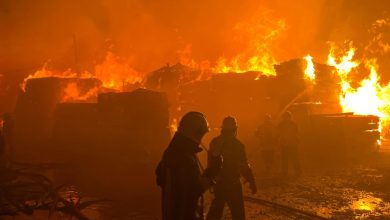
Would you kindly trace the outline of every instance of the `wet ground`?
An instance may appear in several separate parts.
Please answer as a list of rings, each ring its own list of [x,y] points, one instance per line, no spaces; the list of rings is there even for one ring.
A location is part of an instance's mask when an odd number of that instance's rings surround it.
[[[299,177],[282,177],[275,175],[268,177],[257,175],[258,191],[257,195],[250,195],[247,187],[244,187],[245,195],[260,199],[306,212],[312,215],[322,217],[322,219],[390,219],[390,151],[383,151],[368,163],[330,171],[314,172],[305,172]],[[128,220],[159,219],[155,210],[151,212],[147,200],[138,202],[138,206],[134,206],[133,203],[106,201],[84,208],[81,212],[90,219],[103,220],[124,219]],[[252,201],[245,201],[247,219],[302,219],[304,217],[296,215],[292,212],[276,206],[260,204]],[[11,217],[4,217],[0,219],[48,219],[48,211],[40,211],[31,216],[21,215],[15,218]],[[71,187],[64,191],[63,197],[71,201],[79,197],[77,188]],[[73,219],[68,215],[56,213],[51,216],[51,219]],[[212,197],[211,193],[206,193],[206,211]],[[87,193],[80,198],[85,201],[93,199]],[[223,219],[231,219],[228,210]]]
[[[390,193],[389,189],[390,185],[389,179],[380,171],[372,169],[357,169],[357,170],[341,172],[337,174],[316,176],[304,176],[299,178],[281,179],[264,179],[261,183],[259,192],[255,197],[309,212],[322,217],[332,219],[390,219]],[[282,213],[273,208],[258,208],[259,205],[247,203],[248,215],[249,219],[290,219],[288,214]],[[290,218],[295,219],[292,214]]]
[[[299,177],[281,177],[277,175],[266,177],[258,175],[257,179],[258,185],[258,194],[251,196],[247,187],[244,194],[257,198],[281,205],[291,207],[325,219],[390,219],[390,150],[385,150],[371,158],[372,159],[363,165],[355,165],[348,168],[341,168],[336,170],[317,172],[307,172]],[[302,219],[302,216],[298,216],[293,213],[276,206],[268,206],[254,202],[246,201],[246,210],[248,219]],[[228,212],[223,219],[231,219]],[[308,217],[307,219],[317,219]]]

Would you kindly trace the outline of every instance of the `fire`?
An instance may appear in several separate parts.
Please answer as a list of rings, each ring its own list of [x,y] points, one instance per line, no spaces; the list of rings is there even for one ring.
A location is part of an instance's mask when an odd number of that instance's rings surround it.
[[[308,55],[304,57],[304,61],[305,60],[307,64],[306,63],[306,68],[304,72],[305,78],[311,80],[309,81],[314,81],[316,77],[315,74],[315,70],[312,56]]]
[[[352,88],[349,84],[345,83],[344,91],[340,98],[342,106],[344,111],[348,111],[363,115],[375,115],[381,117],[385,116],[381,110],[380,110],[382,105],[385,103],[380,99],[381,92],[381,88],[378,81],[378,77],[375,66],[371,66],[371,72],[369,78],[365,79],[360,82],[360,87],[356,88]]]
[[[70,69],[67,70],[63,72],[53,71],[48,69],[47,67],[47,63],[46,62],[42,68],[43,69],[38,70],[33,74],[31,74],[24,79],[22,85],[21,83],[21,87],[24,91],[26,83],[29,79],[38,78],[54,77],[63,78],[93,78],[95,77],[91,74],[87,72],[80,74],[74,72]]]
[[[334,55],[335,50],[331,49],[328,59],[328,64],[335,67],[340,78],[341,89],[339,97],[340,98],[340,102],[343,112],[351,112],[362,115],[374,115],[380,117],[381,123],[381,128],[387,128],[390,124],[390,83],[384,86],[381,85],[377,69],[378,69],[375,60],[368,60],[364,61],[364,67],[370,71],[370,75],[358,83],[359,86],[355,88],[351,85],[351,81],[348,76],[351,71],[360,64],[356,61],[353,61],[355,50],[354,48],[350,48],[346,54],[340,58],[338,63]]]
[[[176,51],[176,52],[179,58],[179,63],[183,64],[184,65],[193,69],[199,70],[200,74],[197,78],[197,80],[207,79],[211,74],[210,69],[210,63],[208,60],[204,60],[200,62],[195,61],[192,57],[192,45],[188,44],[183,48]]]
[[[385,18],[387,19],[379,19],[374,22],[371,27],[368,31],[373,36],[371,40],[367,43],[364,49],[366,53],[370,53],[369,54],[378,56],[379,55],[385,55],[385,54],[390,52],[390,45],[386,39],[386,35],[385,33],[389,31],[390,25],[390,18]]]
[[[177,131],[178,126],[178,122],[176,118],[173,118],[170,125],[170,131],[172,135]]]
[[[76,76],[78,75],[70,70],[70,69],[64,72],[55,72],[47,69],[47,63],[45,63],[41,70],[36,71],[35,73],[30,75],[24,79],[25,82],[30,79],[35,78],[55,77],[68,78],[78,77]]]
[[[94,97],[97,97],[99,89],[98,87],[91,88],[90,90],[83,94],[79,89],[78,85],[76,83],[72,82],[73,83],[68,83],[65,89],[64,90],[64,94],[62,99],[61,102],[85,102],[89,100]]]
[[[256,55],[249,57],[243,55],[239,55],[233,58],[229,61],[224,57],[220,57],[217,62],[216,66],[213,68],[213,72],[220,73],[227,73],[231,72],[240,73],[251,71],[261,72],[265,75],[270,76],[275,76],[276,73],[273,66],[277,63],[276,59],[272,56],[268,50],[267,45],[263,44],[262,45],[258,45],[255,53]]]
[[[94,79],[99,79],[102,83],[102,87],[114,90],[115,91],[122,91],[126,85],[137,83],[141,83],[143,79],[140,74],[133,69],[127,64],[119,62],[119,58],[112,53],[108,52],[103,62],[95,66],[95,73],[91,73],[86,71],[82,73],[77,73],[69,69],[62,72],[49,70],[46,63],[41,70],[39,70],[25,78],[21,86],[24,91],[26,83],[29,79],[37,78],[54,77],[61,78]],[[63,93],[62,102],[80,102],[89,100],[97,96],[100,86],[96,86],[87,91],[81,92],[82,89],[78,87],[77,83],[71,82],[65,86]]]
[[[359,64],[358,62],[352,60],[355,54],[356,49],[352,47],[352,42],[349,49],[345,55],[338,59],[335,58],[336,51],[336,47],[332,44],[331,47],[328,57],[328,64],[336,68],[339,75],[341,77],[345,80],[352,69],[356,68]]]
[[[377,67],[374,61],[367,61],[365,65],[370,71],[370,76],[367,78],[361,81],[358,88],[347,87],[345,92],[340,97],[341,104],[344,111],[348,111],[363,115],[375,115],[381,118],[382,127],[388,127],[390,122],[390,84],[383,86],[379,83],[380,78],[377,72]]]
[[[274,50],[280,37],[282,32],[286,29],[285,21],[271,16],[270,12],[265,10],[257,13],[255,17],[249,19],[245,22],[239,23],[233,28],[236,32],[232,38],[232,39],[237,40],[231,44],[234,45],[242,46],[237,54],[230,58],[223,56],[219,57],[215,65],[212,69],[213,72],[218,73],[225,73],[232,72],[241,73],[251,71],[260,72],[265,75],[270,76],[275,76],[276,74],[274,67],[277,61],[274,55]]]
[[[95,69],[95,77],[101,81],[102,81],[103,87],[120,91],[123,90],[126,85],[137,83],[141,83],[143,79],[139,73],[132,68],[128,64],[119,62],[119,58],[112,53],[113,52],[108,52],[105,59],[103,63],[96,66]]]
[[[29,79],[39,78],[54,77],[68,79],[74,78],[85,79],[90,79],[95,77],[88,72],[81,73],[81,74],[74,72],[70,69],[62,72],[49,70],[46,63],[41,69],[32,74],[25,78],[21,86],[22,90],[26,90],[25,89],[26,84]],[[78,86],[75,82],[70,82],[66,84],[66,85],[63,91],[63,96],[61,102],[85,102],[91,99],[97,95],[98,91],[98,87],[93,88],[88,91],[84,93],[80,92],[80,88]]]

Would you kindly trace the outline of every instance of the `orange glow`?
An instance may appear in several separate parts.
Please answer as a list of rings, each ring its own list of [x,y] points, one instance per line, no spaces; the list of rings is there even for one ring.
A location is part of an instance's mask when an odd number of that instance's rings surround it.
[[[348,76],[352,69],[358,66],[360,64],[353,60],[355,49],[351,47],[346,54],[340,58],[338,64],[334,55],[335,50],[331,49],[328,59],[328,64],[335,67],[340,78],[341,89],[339,97],[340,98],[340,102],[343,112],[352,112],[361,115],[374,115],[380,117],[381,123],[381,129],[389,126],[390,118],[390,84],[383,86],[380,83],[380,78],[377,71],[376,60],[370,60],[364,61],[364,67],[370,70],[370,75],[366,78],[362,80],[357,88],[351,86],[351,81]]]
[[[24,91],[26,83],[29,79],[38,78],[54,77],[63,78],[93,78],[95,77],[91,74],[87,72],[81,73],[83,74],[78,74],[69,69],[63,72],[59,72],[50,70],[48,70],[47,66],[47,62],[42,68],[43,69],[38,70],[33,74],[31,74],[23,80],[23,84],[22,82],[21,87]]]
[[[91,89],[85,93],[81,93],[76,82],[72,82],[67,84],[63,91],[62,102],[84,102],[89,100],[97,96],[99,89],[97,86]],[[77,74],[69,69],[63,72],[58,72],[47,69],[47,65],[45,64],[42,69],[37,71],[33,74],[25,78],[21,86],[24,91],[26,83],[29,79],[38,78],[54,77],[61,78],[77,78],[81,79],[94,78],[92,74],[85,72],[81,74]]]
[[[316,77],[315,74],[315,70],[312,56],[308,55],[304,57],[305,60],[307,64],[306,63],[306,68],[304,72],[305,76],[305,78],[311,81],[314,81]]]
[[[242,73],[250,71],[255,71],[263,73],[265,75],[271,76],[275,76],[276,73],[273,67],[277,62],[273,56],[269,54],[269,52],[265,45],[260,45],[257,49],[258,54],[251,57],[244,58],[245,56],[239,55],[233,58],[229,61],[224,57],[220,57],[217,62],[217,65],[213,68],[213,72],[218,73],[230,73],[228,72]]]
[[[197,70],[201,71],[197,79],[198,80],[204,79],[208,78],[211,74],[210,69],[210,61],[206,60],[199,62],[195,61],[192,57],[192,47],[191,45],[187,45],[182,49],[176,51],[178,56],[179,56],[179,63],[186,66],[196,70]]]
[[[263,74],[269,76],[275,76],[276,74],[274,67],[277,61],[274,55],[274,48],[281,34],[286,28],[285,20],[279,20],[276,18],[272,18],[269,13],[262,11],[264,12],[259,12],[257,16],[245,22],[237,24],[235,27],[235,31],[237,31],[237,36],[232,38],[241,40],[244,45],[237,54],[230,58],[224,56],[220,56],[212,70],[214,73],[227,73],[231,72],[240,73],[251,71],[261,72]]]
[[[24,91],[26,83],[29,79],[38,78],[52,77],[63,78],[77,78],[81,79],[90,78],[96,78],[102,82],[102,87],[119,91],[123,90],[124,86],[135,83],[141,83],[143,79],[140,74],[131,68],[128,64],[120,63],[118,58],[112,52],[108,52],[103,63],[96,65],[95,69],[95,73],[91,73],[87,72],[79,73],[73,72],[70,68],[66,71],[62,72],[53,71],[48,69],[46,63],[41,70],[39,70],[25,78],[21,86]],[[86,101],[94,97],[97,97],[100,88],[97,86],[84,93],[80,92],[80,88],[78,87],[77,83],[72,82],[67,84],[63,92],[62,102],[79,102]]]
[[[341,101],[344,111],[350,111],[354,112],[358,114],[367,115],[376,115],[382,117],[385,115],[380,111],[380,107],[383,103],[379,96],[380,94],[380,87],[378,83],[378,78],[375,67],[371,66],[371,72],[369,78],[365,79],[360,82],[360,87],[356,88],[352,88],[349,84],[345,83],[344,90],[344,94],[340,97]]]
[[[382,127],[384,128],[389,126],[390,118],[390,84],[382,86],[379,81],[380,79],[377,72],[377,67],[374,61],[367,61],[365,66],[370,70],[370,76],[367,78],[361,81],[358,88],[354,88],[348,87],[344,95],[340,95],[340,100],[344,111],[351,111],[357,114],[368,115],[375,115],[381,117]]]
[[[143,79],[140,74],[130,67],[128,64],[119,62],[119,58],[112,53],[108,52],[105,59],[103,63],[96,66],[95,69],[95,77],[101,81],[102,81],[103,87],[111,89],[119,90],[119,91],[123,90],[124,86],[130,84],[137,83],[141,83]]]
[[[177,131],[178,126],[178,122],[176,118],[173,118],[170,125],[170,131],[172,135]]]
[[[356,68],[359,64],[358,62],[352,60],[355,54],[356,49],[352,47],[352,44],[350,44],[350,47],[346,54],[345,54],[338,59],[335,58],[336,54],[336,49],[335,45],[331,45],[330,51],[328,57],[328,64],[336,68],[339,75],[344,80],[345,80],[352,69]]]
[[[356,210],[368,211],[372,211],[376,209],[383,201],[381,198],[378,198],[368,195],[365,196],[352,203],[352,208]]]
[[[61,102],[85,102],[97,96],[99,89],[98,87],[94,87],[84,94],[83,94],[80,92],[77,84],[72,82],[73,83],[68,83],[66,87],[63,92],[64,92]]]

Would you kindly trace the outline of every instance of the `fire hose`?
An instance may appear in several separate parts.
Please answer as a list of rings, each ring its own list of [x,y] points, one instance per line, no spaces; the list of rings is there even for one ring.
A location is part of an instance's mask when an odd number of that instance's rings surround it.
[[[262,199],[249,196],[244,196],[245,201],[258,204],[272,208],[279,210],[294,216],[299,217],[299,219],[318,220],[329,220],[329,218],[326,218],[315,214],[310,212],[305,211],[288,206],[277,203]]]

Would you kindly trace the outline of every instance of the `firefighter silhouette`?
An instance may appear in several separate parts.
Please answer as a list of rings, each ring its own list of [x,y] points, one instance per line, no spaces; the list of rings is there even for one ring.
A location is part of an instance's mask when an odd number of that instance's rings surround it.
[[[247,161],[244,143],[237,139],[237,123],[235,118],[228,116],[223,121],[220,135],[216,137],[211,141],[208,157],[208,172],[210,172],[209,176],[214,176],[215,180],[214,191],[214,198],[211,204],[207,217],[208,220],[214,220],[221,219],[225,204],[227,204],[230,209],[233,219],[238,220],[245,219],[245,214],[243,198],[242,187],[240,180],[241,175],[249,183],[252,193],[256,193],[257,190],[254,177],[251,169]]]
[[[298,128],[297,124],[292,120],[292,114],[289,112],[285,112],[283,116],[282,121],[279,123],[277,128],[278,132],[278,139],[281,152],[282,171],[282,175],[288,175],[288,166],[289,162],[291,162],[295,171],[295,175],[299,176],[301,173],[298,148],[299,143]]]
[[[264,118],[264,122],[259,126],[257,130],[256,135],[259,140],[259,145],[261,152],[262,159],[264,163],[264,166],[265,174],[268,175],[270,174],[274,160],[275,150],[277,144],[276,133],[276,126],[273,124],[272,119],[270,115],[266,115]]]
[[[198,112],[188,112],[181,120],[179,124],[178,129],[164,153],[163,157],[156,170],[157,183],[162,189],[162,220],[189,220],[202,219],[203,211],[199,211],[199,199],[211,181],[202,175],[199,161],[196,154],[202,151],[199,145],[203,137],[209,130],[207,121],[202,113]]]

